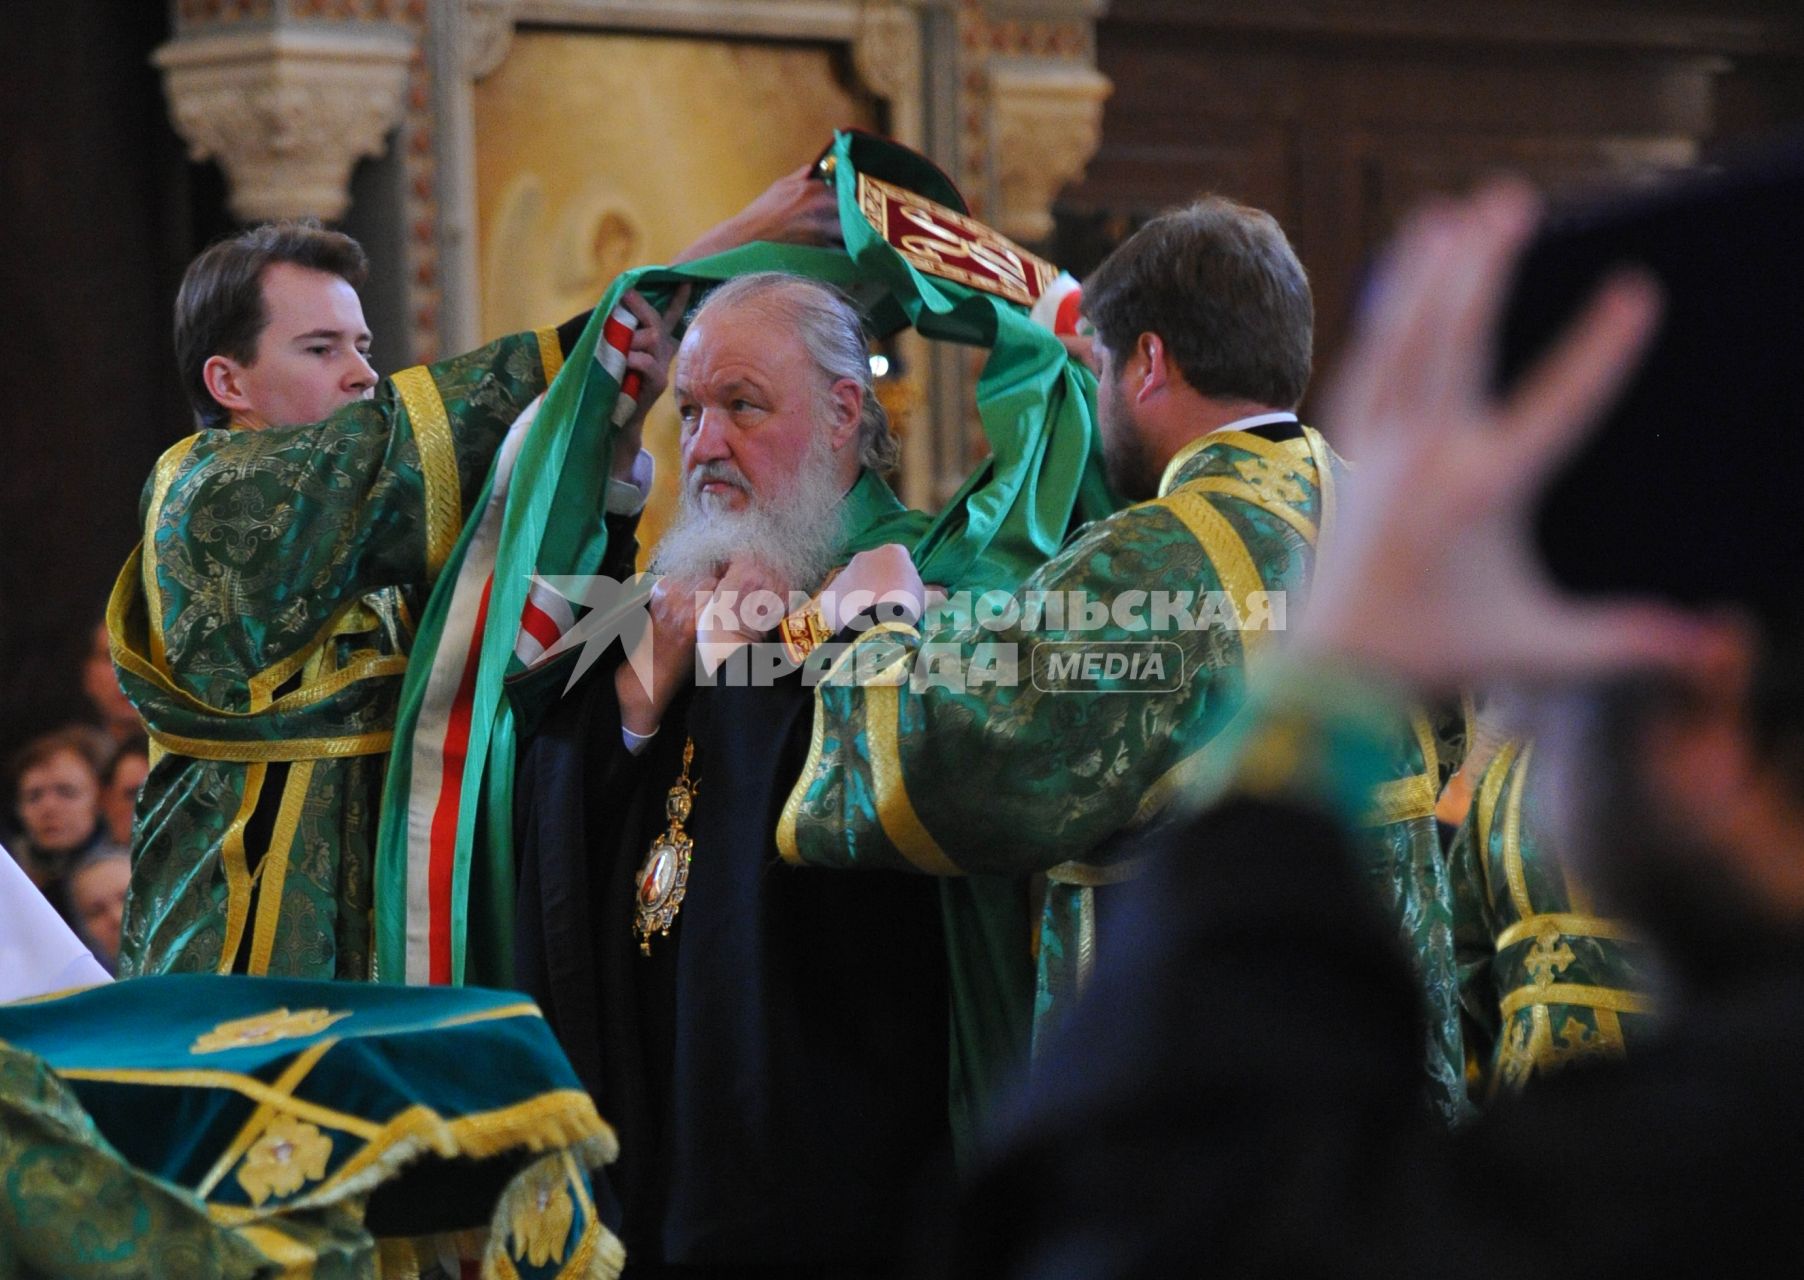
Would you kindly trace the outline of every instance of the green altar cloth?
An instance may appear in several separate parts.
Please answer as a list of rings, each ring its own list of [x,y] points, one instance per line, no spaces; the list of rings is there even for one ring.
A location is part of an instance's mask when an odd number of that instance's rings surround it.
[[[596,1215],[588,1171],[615,1156],[614,1136],[577,1080],[536,1007],[516,993],[184,975],[132,980],[59,998],[0,1007],[0,1272],[70,1276],[419,1274],[421,1259],[443,1252],[481,1258],[484,1276],[603,1277],[618,1275],[624,1251]]]

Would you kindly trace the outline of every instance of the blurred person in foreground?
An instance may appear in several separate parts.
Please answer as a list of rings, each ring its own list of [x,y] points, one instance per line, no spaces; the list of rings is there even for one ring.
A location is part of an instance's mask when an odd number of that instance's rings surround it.
[[[1653,287],[1635,276],[1613,280],[1555,349],[1500,402],[1488,389],[1496,325],[1511,267],[1538,214],[1525,189],[1503,186],[1420,215],[1402,237],[1375,311],[1364,324],[1327,415],[1361,466],[1346,489],[1337,544],[1289,650],[1238,724],[1202,815],[1163,839],[1136,905],[1137,949],[1106,959],[1067,1036],[1040,1061],[1025,1112],[966,1197],[953,1238],[957,1274],[986,1277],[1233,1275],[1514,1276],[1545,1258],[1584,1276],[1731,1273],[1790,1249],[1804,1131],[1795,1080],[1804,1055],[1804,700],[1799,689],[1800,626],[1781,604],[1749,624],[1648,604],[1604,604],[1561,597],[1531,550],[1529,512],[1539,489],[1634,366],[1660,308]],[[1565,1072],[1449,1136],[1413,1106],[1415,1012],[1405,960],[1357,898],[1348,832],[1397,697],[1507,678],[1536,682],[1544,698],[1530,728],[1545,755],[1562,842],[1587,856],[1596,883],[1665,950],[1668,1034],[1618,1064]]]

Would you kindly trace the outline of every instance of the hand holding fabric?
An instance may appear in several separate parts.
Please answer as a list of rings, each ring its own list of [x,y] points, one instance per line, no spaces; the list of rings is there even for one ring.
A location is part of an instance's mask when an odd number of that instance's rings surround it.
[[[621,427],[615,445],[613,473],[619,479],[630,479],[634,461],[642,445],[644,423],[651,407],[668,387],[670,367],[678,345],[675,331],[687,307],[692,287],[686,282],[676,289],[668,306],[660,313],[635,290],[623,294],[622,303],[639,321],[626,354],[626,369],[638,374],[641,380],[634,413]]]
[[[837,246],[843,243],[836,198],[831,186],[815,177],[812,163],[801,167],[777,179],[741,211],[707,231],[673,259],[673,263],[683,263],[726,251],[755,240],[821,246]]]
[[[640,679],[634,668],[646,669],[644,662],[622,662],[615,676],[622,726],[641,738],[656,732],[663,715],[677,694],[692,677],[700,606],[710,597],[718,584],[713,577],[668,576],[657,582],[648,604],[652,625],[643,632],[638,646],[649,649],[652,676],[649,689]]]
[[[837,633],[859,616],[881,603],[887,612],[899,610],[911,620],[918,620],[924,611],[927,592],[920,575],[906,547],[895,542],[858,553],[832,582],[833,611],[825,618],[829,631]]]

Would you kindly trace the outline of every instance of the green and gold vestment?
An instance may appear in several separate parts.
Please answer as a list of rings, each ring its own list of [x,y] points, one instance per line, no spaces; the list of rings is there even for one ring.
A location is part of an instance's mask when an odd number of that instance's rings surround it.
[[[121,572],[108,611],[113,654],[124,689],[148,725],[154,759],[139,804],[120,958],[122,976],[197,971],[356,979],[371,978],[371,867],[385,764],[413,623],[509,428],[555,374],[562,357],[554,330],[512,336],[432,366],[406,370],[320,423],[263,430],[203,430],[162,456],[146,488],[142,541]]]
[[[1024,606],[1010,625],[951,609],[931,611],[919,628],[884,623],[857,639],[816,692],[812,754],[784,812],[777,845],[789,862],[842,868],[908,868],[943,876],[1045,874],[1049,882],[1038,935],[1037,1035],[1076,996],[1095,956],[1094,889],[1133,874],[1118,836],[1162,817],[1208,767],[1209,744],[1240,710],[1248,675],[1269,656],[1290,600],[1307,582],[1321,526],[1332,522],[1334,456],[1320,436],[1308,429],[1290,440],[1231,430],[1208,434],[1173,458],[1159,497],[1091,525],[1013,594]],[[1430,1026],[1429,1071],[1433,1100],[1450,1116],[1464,1108],[1448,885],[1431,815],[1438,789],[1438,749],[1425,716],[1399,725],[1388,774],[1369,811],[1369,870],[1422,970]],[[1158,689],[1051,664],[1051,652],[1105,655],[1152,642],[1182,661],[1181,677]],[[1076,600],[1112,604],[1129,592],[1160,593],[1189,602],[1191,625],[1160,621],[1149,599],[1137,618],[1110,609],[1100,626],[1079,628]],[[1013,674],[995,680],[982,674],[998,653],[1015,653]],[[1064,617],[1031,616],[1034,598],[1061,600]]]
[[[1617,1057],[1651,1031],[1647,950],[1627,923],[1597,913],[1589,895],[1549,847],[1543,821],[1536,811],[1532,745],[1510,742],[1499,749],[1479,781],[1473,806],[1451,848],[1455,932],[1467,1045],[1479,1094],[1487,1099],[1523,1088],[1532,1078],[1591,1057]]]

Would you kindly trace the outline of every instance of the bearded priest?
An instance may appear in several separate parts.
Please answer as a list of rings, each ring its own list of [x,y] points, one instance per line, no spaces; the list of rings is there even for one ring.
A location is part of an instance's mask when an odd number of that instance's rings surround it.
[[[892,1266],[919,1179],[949,1176],[946,965],[939,901],[932,880],[900,872],[834,877],[782,864],[774,840],[781,809],[810,749],[811,693],[793,662],[780,675],[744,662],[711,669],[710,649],[732,650],[769,624],[743,620],[754,603],[810,595],[855,552],[893,541],[908,513],[881,477],[894,462],[896,444],[872,389],[867,340],[856,308],[832,287],[768,272],[720,286],[697,311],[677,355],[672,385],[681,425],[681,507],[655,552],[651,618],[629,658],[619,647],[572,682],[533,730],[529,682],[563,678],[569,662],[518,678],[523,744],[515,801],[520,870],[515,966],[620,1139],[621,1157],[598,1189],[640,1275],[701,1266],[707,1274],[878,1275]],[[840,577],[836,594],[856,599],[857,584]]]

